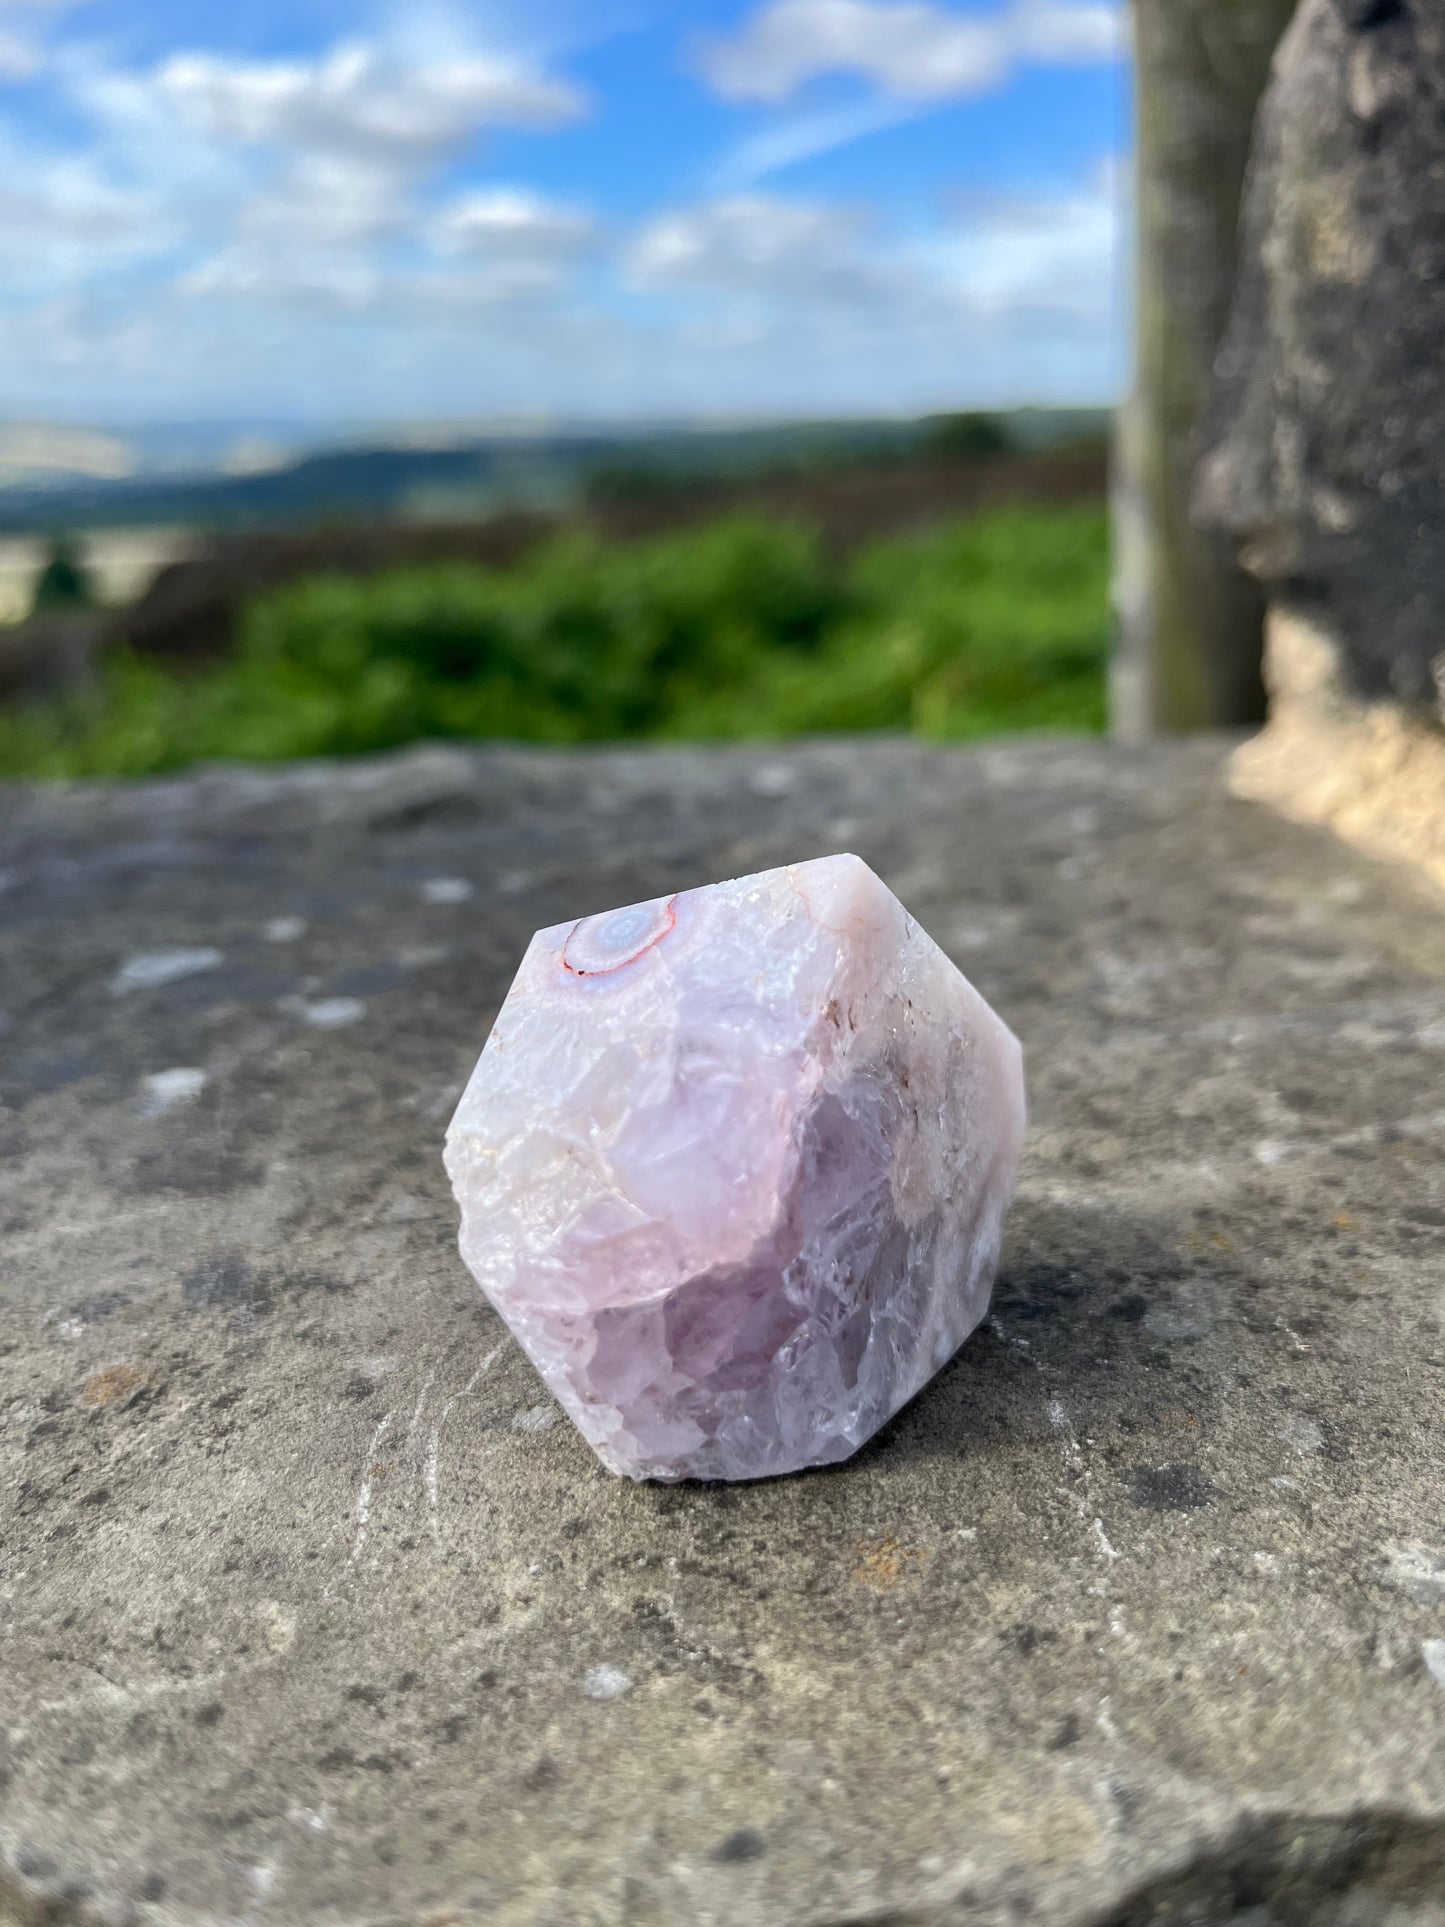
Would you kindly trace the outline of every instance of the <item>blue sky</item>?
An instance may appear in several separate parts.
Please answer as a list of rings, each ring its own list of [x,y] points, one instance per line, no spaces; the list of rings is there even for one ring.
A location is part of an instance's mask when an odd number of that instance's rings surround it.
[[[277,0],[0,0],[0,418],[93,421],[459,419],[892,413],[977,404],[1111,399],[1120,381],[1119,162],[1129,139],[1123,29],[1115,0],[467,0],[450,4]]]

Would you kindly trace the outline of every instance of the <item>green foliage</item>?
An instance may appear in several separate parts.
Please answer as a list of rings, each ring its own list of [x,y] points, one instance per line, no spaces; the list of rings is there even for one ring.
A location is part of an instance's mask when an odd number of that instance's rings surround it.
[[[558,743],[638,738],[760,737],[834,730],[889,729],[957,739],[1005,730],[1102,728],[1107,621],[1105,514],[1089,507],[1008,510],[913,537],[875,542],[844,567],[831,563],[807,531],[750,517],[611,549],[580,535],[553,542],[508,571],[463,564],[399,569],[367,578],[323,577],[288,586],[251,606],[237,651],[220,665],[187,675],[132,656],[111,660],[99,691],[82,705],[0,717],[0,771],[10,775],[144,774],[204,760],[359,754],[426,738],[502,738]]]
[[[808,663],[772,654],[747,686],[716,691],[705,706],[674,718],[675,734],[729,736],[885,729],[950,741],[1032,729],[1098,731],[1106,725],[1105,672],[1109,641],[1106,517],[1101,509],[1007,510],[911,537],[877,543],[864,550],[849,572],[850,609]]]

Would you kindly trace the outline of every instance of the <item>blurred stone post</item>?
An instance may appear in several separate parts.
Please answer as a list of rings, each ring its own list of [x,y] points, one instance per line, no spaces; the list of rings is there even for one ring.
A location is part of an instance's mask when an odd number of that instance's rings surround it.
[[[1254,723],[1265,713],[1262,677],[1263,599],[1259,588],[1238,566],[1228,540],[1194,525],[1190,504],[1214,366],[1234,288],[1241,193],[1255,115],[1276,47],[1296,0],[1133,0],[1136,89],[1136,337],[1134,387],[1120,420],[1115,479],[1116,608],[1118,625],[1111,697],[1115,733],[1130,740],[1158,733]]]

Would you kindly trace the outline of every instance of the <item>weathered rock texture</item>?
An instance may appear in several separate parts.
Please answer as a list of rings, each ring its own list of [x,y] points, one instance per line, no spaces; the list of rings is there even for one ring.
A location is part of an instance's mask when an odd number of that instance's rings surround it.
[[[1219,367],[1213,445],[1199,475],[1199,509],[1214,528],[1231,536],[1270,597],[1271,728],[1240,765],[1247,792],[1336,827],[1377,849],[1414,858],[1445,882],[1445,378],[1445,11],[1422,0],[1306,0],[1281,50],[1251,165],[1239,291]]]
[[[1133,393],[1120,415],[1115,497],[1117,638],[1112,697],[1115,729],[1130,740],[1162,732],[1249,724],[1264,715],[1261,673],[1263,598],[1218,530],[1200,528],[1191,514],[1192,477],[1202,447],[1213,370],[1235,283],[1240,199],[1254,118],[1274,48],[1293,11],[1294,0],[1133,0],[1136,92],[1136,361]]]
[[[1441,1301],[1445,924],[1417,882],[1225,794],[1222,744],[1132,752],[1050,743],[959,753],[855,742],[765,754],[420,754],[372,763],[5,798],[0,913],[4,1307],[0,1336],[0,1921],[246,1927],[1019,1927],[1427,1927],[1445,1908],[1445,1354]],[[550,1404],[461,1267],[437,1140],[528,935],[563,917],[851,845],[886,879],[1023,1037],[1035,1115],[991,1321],[940,1378],[847,1467],[755,1487],[642,1487],[609,1478]]]
[[[1416,0],[1306,0],[1283,46],[1262,112],[1247,194],[1239,288],[1219,367],[1213,446],[1201,474],[1201,506],[1216,524],[1243,544],[1244,559],[1274,600],[1307,617],[1334,638],[1346,687],[1363,700],[1387,698],[1439,721],[1442,692],[1436,669],[1445,656],[1445,248],[1445,9]]]

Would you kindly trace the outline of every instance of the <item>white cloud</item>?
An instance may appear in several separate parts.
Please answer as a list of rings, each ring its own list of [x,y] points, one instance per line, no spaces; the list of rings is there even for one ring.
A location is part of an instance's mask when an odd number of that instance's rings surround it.
[[[982,15],[951,12],[926,0],[767,0],[734,39],[706,44],[699,55],[703,74],[719,94],[728,99],[781,103],[820,75],[850,73],[893,95],[922,103],[981,93],[1000,85],[1019,62],[1107,60],[1116,56],[1122,45],[1120,15],[1112,0],[1015,0],[1001,12]]]
[[[525,259],[495,262],[465,270],[398,267],[356,255],[327,258],[294,251],[272,256],[255,249],[233,248],[184,275],[178,289],[186,297],[271,310],[277,313],[349,314],[384,327],[409,329],[421,336],[452,326],[458,318],[554,296],[563,279],[553,263]]]
[[[36,16],[53,16],[65,10],[73,0],[0,0],[0,82],[22,82],[32,79],[43,66],[46,52],[45,37]]]
[[[39,155],[22,150],[14,140],[0,135],[0,274],[6,299],[48,295],[62,288],[77,287],[128,263],[163,250],[172,235],[169,227],[145,197],[109,182],[103,169],[87,156]]]
[[[399,277],[387,294],[391,315],[414,326],[448,329],[473,317],[515,307],[527,307],[530,318],[545,310],[549,316],[558,306],[556,298],[567,282],[558,264],[543,259],[526,257],[493,261],[459,270],[424,270],[413,275]]]
[[[447,154],[485,126],[552,126],[581,111],[581,99],[571,88],[503,61],[475,56],[432,65],[406,65],[370,45],[339,46],[313,63],[237,63],[206,55],[174,56],[154,76],[154,87],[196,127],[223,141],[276,143],[289,148],[424,166]]]
[[[775,173],[915,118],[917,105],[885,97],[872,97],[840,108],[796,115],[743,138],[729,153],[715,172],[715,184],[719,190],[750,188]]]
[[[236,238],[259,249],[301,249],[309,252],[372,246],[389,240],[404,231],[411,214],[411,198],[406,186],[391,169],[328,155],[304,155],[272,181],[242,201],[236,213]]]
[[[646,225],[628,250],[627,267],[638,285],[663,289],[688,289],[796,301],[868,302],[887,292],[889,276],[880,270],[864,241],[867,220],[856,210],[754,194],[723,197],[691,209],[669,213]]]
[[[591,227],[581,214],[505,188],[468,196],[421,223],[410,219],[407,202],[390,195],[384,177],[371,199],[352,181],[350,194],[290,202],[287,183],[248,206],[231,242],[185,274],[178,285],[190,299],[219,300],[277,309],[344,312],[385,323],[422,328],[448,324],[456,316],[556,295],[567,285],[573,256],[590,240]]]
[[[490,256],[526,253],[550,256],[570,252],[590,241],[595,227],[589,216],[524,189],[501,187],[469,193],[437,211],[428,226],[428,237],[441,252],[453,255]]]
[[[1126,45],[1126,25],[1122,9],[1106,0],[1017,0],[1013,20],[1014,45],[1021,56],[1041,63],[1106,62],[1119,58]]]
[[[29,416],[907,409],[957,401],[1098,394],[1108,378],[1110,217],[1106,182],[1087,183],[1033,199],[969,203],[902,221],[867,209],[758,191],[776,169],[927,109],[940,86],[966,88],[1026,58],[1094,58],[1102,10],[1085,0],[995,0],[1009,7],[1006,65],[943,5],[784,0],[752,18],[731,51],[763,35],[770,60],[733,81],[744,96],[775,99],[840,66],[877,84],[750,122],[709,194],[621,234],[587,210],[513,182],[479,181],[471,152],[478,138],[503,125],[546,129],[581,111],[551,62],[476,43],[476,13],[450,39],[412,8],[406,33],[285,63],[192,54],[141,70],[114,65],[102,46],[52,35],[42,86],[65,110],[26,135],[0,115],[0,407]],[[0,0],[0,33],[43,40],[42,0]],[[831,22],[832,38],[789,44],[777,24]]]
[[[1114,163],[1104,163],[1083,183],[1061,193],[996,197],[961,209],[955,218],[911,248],[912,259],[938,286],[954,290],[976,313],[999,316],[1030,309],[1105,323],[1113,310],[1117,294],[1116,261],[1123,186]]]
[[[808,338],[815,344],[854,342],[860,351],[890,339],[904,361],[916,343],[932,352],[951,338],[959,375],[968,373],[970,341],[1016,333],[1020,342],[1044,333],[1100,350],[1113,338],[1117,288],[1114,262],[1118,196],[1111,168],[1103,167],[1087,182],[1046,195],[987,199],[955,208],[937,220],[902,231],[882,231],[859,210],[758,194],[723,197],[651,222],[632,244],[627,263],[636,285],[682,300],[691,337],[715,346]]]
[[[84,419],[285,418],[322,423],[391,417],[456,422],[487,415],[644,408],[655,367],[626,329],[543,295],[520,310],[487,275],[388,281],[371,302],[319,281],[307,300],[302,290],[268,288],[210,298],[162,290],[141,306],[68,299],[8,314],[0,307],[0,412],[41,419],[52,414]]]
[[[956,369],[967,368],[971,337],[1017,332],[1020,342],[1050,331],[1098,349],[1114,333],[1116,190],[1110,170],[1102,167],[1091,180],[1054,193],[967,202],[920,226],[889,231],[863,208],[756,193],[720,196],[644,222],[615,257],[625,289],[665,317],[685,355],[720,348],[775,348],[784,359],[805,338],[842,356],[847,342],[861,355],[891,341],[903,361],[920,341],[933,353],[950,340]],[[339,314],[432,337],[520,304],[549,326],[562,318],[575,264],[599,237],[586,215],[521,189],[500,187],[467,195],[444,206],[416,229],[410,253],[391,257],[346,230],[341,202],[330,213],[342,225],[328,236],[319,225],[304,246],[280,224],[271,234],[254,211],[230,245],[187,274],[180,286],[189,299],[256,311]],[[276,221],[287,196],[277,193]]]
[[[28,36],[0,30],[0,82],[28,80],[37,71],[41,57],[39,48]]]
[[[184,275],[179,287],[187,297],[223,299],[290,309],[337,310],[423,325],[455,314],[538,297],[564,286],[572,257],[592,239],[592,224],[582,213],[521,189],[501,187],[469,193],[422,217],[411,194],[386,168],[325,156],[307,156],[240,209],[230,241]]]
[[[442,316],[526,298],[560,285],[566,258],[587,236],[584,216],[519,189],[476,190],[438,209],[431,205],[439,173],[487,127],[550,126],[581,110],[575,90],[521,62],[454,47],[447,58],[351,44],[307,62],[230,62],[208,55],[177,56],[148,73],[110,68],[82,48],[66,72],[72,100],[93,124],[86,163],[66,200],[64,171],[18,150],[10,167],[0,139],[0,182],[25,180],[24,198],[0,185],[0,260],[12,236],[32,295],[85,286],[84,266],[71,242],[91,244],[90,283],[99,291],[117,248],[153,239],[152,253],[175,250],[168,277],[154,280],[143,301],[159,316],[171,291],[194,320],[197,302],[232,301],[256,311],[424,319],[428,303]],[[30,260],[22,244],[34,233],[42,243]]]
[[[373,308],[386,283],[375,265],[358,257],[334,259],[289,250],[279,256],[242,243],[217,254],[184,273],[176,287],[186,296],[276,307],[330,311]]]

